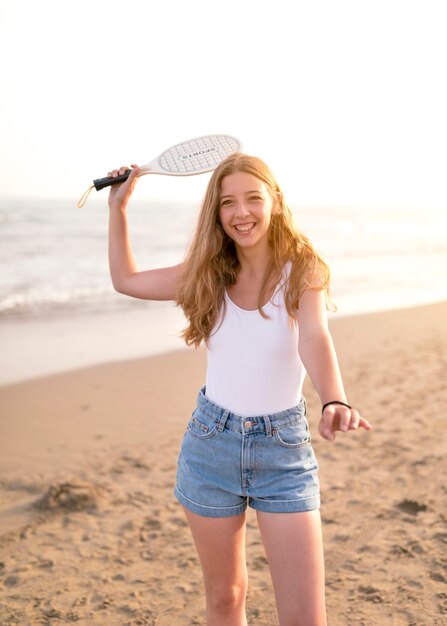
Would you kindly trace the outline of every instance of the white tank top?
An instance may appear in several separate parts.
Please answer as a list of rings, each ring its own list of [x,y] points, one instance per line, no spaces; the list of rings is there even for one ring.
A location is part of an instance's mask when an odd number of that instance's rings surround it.
[[[299,331],[297,321],[289,318],[284,302],[284,290],[280,287],[263,308],[270,319],[263,318],[257,310],[246,310],[237,306],[225,292],[225,307],[215,328],[208,341],[207,354],[206,396],[214,403],[244,417],[268,415],[285,410],[297,405],[301,399],[302,387],[306,372],[298,351],[298,341]],[[226,307],[225,315],[222,322],[222,314]]]

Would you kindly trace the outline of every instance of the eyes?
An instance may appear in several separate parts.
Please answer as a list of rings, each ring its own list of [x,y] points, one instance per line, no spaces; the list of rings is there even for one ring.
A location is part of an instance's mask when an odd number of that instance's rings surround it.
[[[256,193],[252,194],[251,194],[247,197],[247,201],[251,203],[256,203],[263,202],[265,197],[261,194]],[[226,197],[228,198],[223,198],[220,202],[220,206],[221,208],[226,207],[230,207],[234,205],[235,203],[235,199],[231,197]]]

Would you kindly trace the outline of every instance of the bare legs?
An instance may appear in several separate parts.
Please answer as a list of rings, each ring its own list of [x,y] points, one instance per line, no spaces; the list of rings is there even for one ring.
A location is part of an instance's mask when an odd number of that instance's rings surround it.
[[[326,626],[324,588],[324,567],[320,517],[318,510],[304,513],[268,513],[258,512],[258,521],[270,568],[275,595],[280,626]],[[208,626],[246,626],[245,601],[248,584],[245,551],[245,514],[226,518],[209,518],[200,516],[185,510],[203,570],[206,601]]]
[[[190,527],[202,567],[206,597],[207,626],[246,626],[245,601],[248,584],[245,554],[245,514],[223,518],[211,518],[199,516],[185,509],[186,516]]]
[[[321,526],[319,510],[300,513],[266,513],[258,512],[258,521],[270,569],[275,595],[280,626],[326,626],[324,566]]]

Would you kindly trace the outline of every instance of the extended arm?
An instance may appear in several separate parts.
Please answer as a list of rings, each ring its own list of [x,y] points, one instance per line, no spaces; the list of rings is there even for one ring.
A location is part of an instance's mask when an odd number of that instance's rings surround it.
[[[299,332],[299,351],[301,359],[320,398],[322,405],[335,400],[347,403],[346,395],[333,342],[328,327],[324,291],[306,290],[300,299],[300,305],[298,314]],[[319,432],[325,438],[331,441],[335,439],[335,431],[339,430],[344,431],[356,429],[360,426],[368,430],[372,427],[364,418],[360,416],[358,411],[341,405],[331,404],[324,411],[319,426]]]
[[[181,264],[172,267],[143,271],[138,271],[132,249],[127,220],[127,205],[136,183],[138,171],[138,167],[133,165],[133,170],[124,184],[111,186],[109,201],[109,265],[113,286],[119,292],[133,297],[150,300],[175,300],[177,291],[177,281],[182,268]],[[115,170],[108,175],[117,176],[118,172],[123,173],[127,168],[123,167],[119,170]]]

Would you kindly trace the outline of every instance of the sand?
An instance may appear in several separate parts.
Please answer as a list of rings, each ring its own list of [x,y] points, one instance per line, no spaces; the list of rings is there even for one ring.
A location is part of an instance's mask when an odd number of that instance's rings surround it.
[[[205,625],[201,571],[181,508],[172,495],[179,445],[205,371],[205,353],[191,349],[59,373],[0,387],[0,622],[3,626],[44,624],[129,625]],[[305,386],[314,445],[320,464],[323,527],[326,555],[329,626],[439,625],[447,623],[447,526],[446,447],[447,302],[414,308],[330,320],[350,400],[373,422],[374,431],[339,435],[333,445],[321,439],[317,432],[320,404],[308,380]],[[254,513],[248,512],[247,557],[250,581],[247,605],[249,625],[277,625],[272,588]]]

